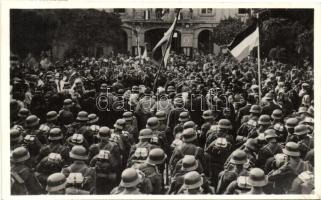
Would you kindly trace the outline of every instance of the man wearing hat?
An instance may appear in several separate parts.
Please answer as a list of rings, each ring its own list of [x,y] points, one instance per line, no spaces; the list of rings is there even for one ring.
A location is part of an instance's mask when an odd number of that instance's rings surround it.
[[[73,123],[73,124],[75,131],[75,132],[79,132],[80,129],[86,129],[88,128],[88,124],[87,123],[89,119],[88,117],[88,113],[85,111],[79,111],[77,115],[76,122]]]
[[[169,144],[166,137],[165,132],[163,132],[159,131],[159,121],[157,117],[152,117],[147,120],[146,128],[152,130],[153,137],[152,139],[152,143],[159,146],[168,154],[169,152]]]
[[[259,136],[264,134],[264,131],[268,129],[271,125],[271,119],[269,115],[262,115],[259,117],[258,124],[257,128],[252,129],[247,138],[255,138]]]
[[[228,186],[232,181],[237,180],[237,176],[238,177],[243,175],[246,176],[248,172],[247,171],[244,167],[244,164],[248,163],[248,160],[246,152],[242,150],[236,149],[231,155],[231,159],[226,161],[225,169],[219,173],[218,179],[219,179],[217,188],[216,189],[216,193],[219,194],[223,194]]]
[[[41,143],[42,144],[47,144],[48,142],[46,135],[40,133],[39,127],[39,123],[40,119],[35,115],[31,115],[27,117],[25,121],[25,127],[24,125],[25,131],[23,136],[29,135],[33,135],[33,136],[37,137],[37,138]]]
[[[251,131],[257,127],[259,116],[260,118],[261,108],[259,105],[252,105],[250,109],[250,115],[247,115],[243,117],[244,121],[241,125],[237,132],[236,142],[242,144],[247,138],[247,137]],[[246,117],[247,119],[247,120],[245,119]]]
[[[147,159],[144,164],[143,164],[139,166],[139,170],[143,172],[145,174],[145,178],[148,178],[152,184],[152,191],[150,191],[150,194],[161,194],[164,190],[164,184],[163,175],[160,171],[159,167],[163,166],[167,157],[164,151],[160,148],[155,148],[150,151]]]
[[[23,138],[20,131],[17,129],[14,128],[10,129],[10,149],[11,151],[18,147],[22,146],[23,142]]]
[[[137,116],[138,124],[139,124],[138,128],[140,129],[144,127],[146,125],[147,121],[153,114],[151,111],[151,109],[154,105],[156,103],[155,99],[152,98],[152,92],[150,88],[148,88],[145,90],[144,97],[141,99],[140,99],[135,109],[135,115]]]
[[[47,184],[46,191],[47,191],[49,195],[60,195],[65,194],[66,184],[66,176],[64,174],[60,173],[55,173],[51,175],[50,175],[47,180]]]
[[[288,161],[287,159],[286,163],[276,170],[271,171],[268,175],[268,180],[274,182],[274,187],[279,189],[277,190],[279,190],[281,194],[288,193],[290,189],[292,183],[295,178],[301,173],[305,171],[309,171],[313,170],[313,169],[309,162],[305,161],[303,161],[300,157],[299,145],[296,143],[292,142],[288,142],[283,150],[283,153],[288,156]]]
[[[294,133],[294,129],[299,123],[298,119],[296,118],[290,118],[286,120],[285,128],[286,128],[287,133],[286,138],[286,142],[293,141],[295,137]]]
[[[142,194],[139,189],[138,186],[138,185],[142,183],[143,178],[142,174],[138,172],[139,171],[133,168],[128,168],[124,170],[121,175],[121,181],[118,187],[117,187],[112,190],[110,194],[116,195],[120,195],[124,194],[129,195],[138,194]]]
[[[153,137],[154,137],[151,129],[145,128],[147,129],[142,129],[139,134],[139,138],[138,136],[139,142],[136,144],[131,146],[130,155],[131,156],[133,155],[135,151],[139,148],[146,148],[149,153],[152,149],[157,148],[160,146],[156,145],[153,143],[152,142]]]
[[[169,112],[168,117],[167,125],[169,126],[171,130],[174,130],[175,126],[179,123],[180,114],[185,111],[186,112],[187,110],[183,107],[185,106],[184,103],[183,99],[180,97],[175,97],[173,102],[174,106],[174,108]]]
[[[166,139],[168,143],[172,143],[173,139],[174,139],[173,136],[172,132],[170,128],[167,124],[167,116],[165,112],[163,111],[158,111],[155,116],[156,116],[159,122],[159,125],[158,129],[162,134],[166,136]]]
[[[307,126],[302,124],[298,124],[294,129],[294,134],[293,132],[294,138],[290,141],[296,142],[298,143],[301,157],[302,159],[305,158],[306,155],[308,151],[312,148],[313,148],[313,140],[312,138],[308,136],[309,131],[310,132]]]
[[[43,190],[40,184],[37,180],[34,173],[32,171],[26,164],[26,162],[30,159],[30,155],[27,149],[23,147],[18,147],[12,151],[11,156],[11,194],[14,195],[25,195],[30,194],[34,195],[39,194],[43,194]]]
[[[17,116],[17,120],[13,122],[13,125],[19,125],[23,126],[27,117],[30,115],[30,111],[29,110],[25,108],[21,108],[18,113]]]
[[[277,109],[281,109],[278,105],[274,103],[274,97],[273,93],[269,93],[271,92],[267,93],[264,97],[264,98],[266,101],[267,105],[263,106],[261,114],[264,115],[272,115],[273,111]]]
[[[188,128],[183,131],[182,135],[182,139],[183,143],[179,146],[175,147],[169,163],[170,168],[173,170],[175,167],[178,161],[186,155],[194,155],[200,162],[203,167],[206,167],[205,163],[204,152],[202,148],[196,145],[198,145],[198,144],[196,132],[193,128]]]
[[[88,161],[88,157],[87,150],[82,146],[78,145],[73,147],[69,153],[69,157],[72,159],[73,163],[69,166],[62,169],[62,173],[67,177],[68,177],[70,173],[80,173],[85,177],[86,181],[84,184],[84,188],[89,191],[93,189],[94,185],[94,171],[85,163]]]
[[[266,186],[268,183],[268,179],[263,170],[259,168],[254,168],[250,170],[248,178],[248,182],[251,186],[252,187],[250,191],[245,194],[247,194],[260,195],[265,194],[263,190],[264,186]]]
[[[279,153],[282,153],[282,149],[279,143],[277,143],[278,136],[277,135],[275,130],[273,129],[267,129],[264,133],[264,137],[267,142],[267,144],[260,149],[258,153],[257,163],[257,166],[263,169],[265,165],[267,159],[268,159]]]
[[[203,194],[211,194],[214,192],[210,191],[204,190],[202,186],[204,185],[204,179],[205,177],[200,174],[196,171],[192,171],[187,173],[184,175],[184,182],[181,188],[178,192],[178,194],[186,194],[190,195]]]
[[[224,137],[230,144],[234,144],[234,135],[231,134],[233,134],[232,131],[233,128],[231,122],[227,119],[220,119],[217,126],[219,130],[211,132],[211,128],[208,132],[208,134],[206,140],[206,147],[219,137]]]
[[[63,134],[60,128],[52,128],[49,133],[49,138],[48,136],[49,144],[45,147],[41,149],[44,150],[44,148],[48,148],[49,152],[54,153],[60,154],[64,162],[67,163],[69,162],[69,152],[70,150],[67,145],[63,145]]]
[[[175,139],[175,135],[179,132],[182,132],[183,131],[183,127],[184,123],[190,120],[190,116],[188,111],[184,111],[180,113],[179,116],[178,121],[180,122],[174,127],[173,131],[173,135]]]

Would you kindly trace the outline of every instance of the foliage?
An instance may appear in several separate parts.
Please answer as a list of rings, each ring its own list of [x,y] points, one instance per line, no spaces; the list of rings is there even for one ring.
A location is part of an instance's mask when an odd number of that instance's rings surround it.
[[[239,19],[237,18],[233,18],[229,17],[229,18],[222,20],[220,22],[213,30],[213,42],[219,45],[222,45],[229,44],[238,33],[245,27],[243,22]]]

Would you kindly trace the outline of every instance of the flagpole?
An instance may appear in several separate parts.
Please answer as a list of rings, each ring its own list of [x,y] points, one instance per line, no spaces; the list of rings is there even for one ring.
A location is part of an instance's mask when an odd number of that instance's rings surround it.
[[[260,51],[260,39],[259,35],[261,34],[258,34],[258,41],[257,52],[258,60],[257,58],[258,66],[258,78],[259,94],[259,101],[261,101],[261,94],[262,96],[261,89],[261,66]],[[258,33],[259,31],[259,25],[258,21],[259,17],[259,13],[257,13],[257,21]]]

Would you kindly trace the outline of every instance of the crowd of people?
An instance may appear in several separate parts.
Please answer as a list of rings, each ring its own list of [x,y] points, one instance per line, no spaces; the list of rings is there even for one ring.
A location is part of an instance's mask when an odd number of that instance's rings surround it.
[[[258,84],[257,61],[249,57],[240,63],[227,55],[199,55],[192,58],[181,55],[172,54],[167,67],[158,71],[159,67],[152,62],[125,55],[120,55],[107,58],[95,58],[81,57],[52,62],[45,55],[40,61],[13,63],[10,68],[10,111],[11,195],[62,194],[253,194],[314,194],[314,126],[313,65],[307,62],[299,66],[264,60],[261,64],[261,91]]]

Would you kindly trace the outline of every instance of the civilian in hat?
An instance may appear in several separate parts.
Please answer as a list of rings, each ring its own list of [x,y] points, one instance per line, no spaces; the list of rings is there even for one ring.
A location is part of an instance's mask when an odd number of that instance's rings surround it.
[[[12,179],[11,186],[12,189],[11,194],[16,195],[22,195],[33,194],[31,195],[43,194],[42,188],[31,169],[26,163],[30,158],[30,155],[27,149],[23,147],[19,147],[15,149],[14,149],[11,154],[11,179]]]
[[[138,124],[139,124],[138,128],[140,129],[144,127],[146,125],[148,118],[152,117],[153,114],[151,110],[156,102],[155,99],[152,98],[152,93],[150,88],[147,88],[145,91],[143,98],[140,99],[135,109],[135,115],[137,116]]]
[[[61,195],[65,194],[66,186],[66,176],[64,174],[60,173],[55,173],[51,175],[50,175],[47,180],[47,184],[46,191],[47,191],[49,195]]]

